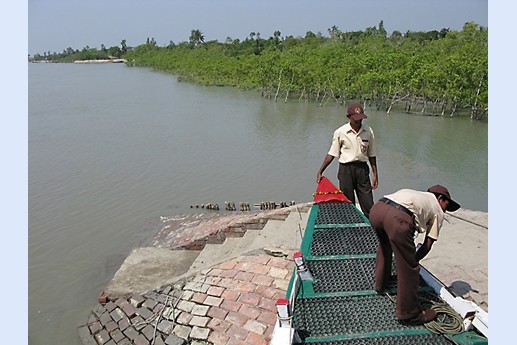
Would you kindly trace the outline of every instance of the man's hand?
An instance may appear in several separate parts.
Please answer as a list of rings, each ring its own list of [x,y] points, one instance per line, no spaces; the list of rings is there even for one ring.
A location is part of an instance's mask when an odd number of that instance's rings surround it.
[[[372,181],[372,190],[373,190],[377,189],[378,185],[378,181],[377,176],[374,175]]]
[[[333,161],[334,157],[328,154],[327,154],[322,164],[322,165],[318,171],[317,178],[317,183],[319,184],[323,176],[323,173],[329,164]]]
[[[415,257],[417,262],[418,262],[428,254],[432,247],[435,241],[435,240],[431,238],[426,236],[423,243],[421,245],[417,251]]]

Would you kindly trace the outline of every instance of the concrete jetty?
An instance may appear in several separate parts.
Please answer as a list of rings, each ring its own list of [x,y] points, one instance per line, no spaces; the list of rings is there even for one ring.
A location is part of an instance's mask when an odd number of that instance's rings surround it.
[[[149,247],[135,248],[124,262],[104,291],[100,295],[91,312],[78,327],[79,336],[85,345],[154,344],[237,345],[269,344],[276,319],[275,300],[284,297],[294,268],[293,253],[299,250],[312,202],[264,212],[241,212],[213,217],[190,217],[178,220],[158,233]],[[460,209],[452,214],[447,213],[440,237],[426,258],[420,264],[425,267],[456,295],[473,301],[488,312],[488,213]]]

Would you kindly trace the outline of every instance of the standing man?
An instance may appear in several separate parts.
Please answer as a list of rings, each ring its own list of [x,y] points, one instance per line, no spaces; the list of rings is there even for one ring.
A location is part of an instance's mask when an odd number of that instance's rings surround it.
[[[367,218],[373,203],[373,194],[372,190],[376,189],[378,185],[378,175],[376,161],[376,144],[373,130],[367,124],[362,124],[362,120],[367,118],[361,105],[362,104],[354,103],[347,108],[347,116],[349,122],[334,131],[331,147],[322,164],[317,174],[317,183],[319,183],[327,166],[337,157],[339,161],[338,177],[340,189],[347,198],[355,205],[355,198],[354,191],[357,195],[358,201],[362,211]],[[370,171],[367,162],[370,163],[373,174],[373,180],[371,184],[370,180]]]
[[[452,199],[446,187],[439,185],[434,185],[425,192],[408,189],[403,189],[382,198],[372,207],[370,215],[370,222],[377,234],[379,241],[377,252],[375,268],[375,290],[380,293],[385,289],[391,276],[392,254],[395,256],[397,275],[396,317],[404,324],[416,325],[426,323],[436,318],[436,312],[432,309],[421,310],[418,302],[417,291],[419,283],[419,261],[428,254],[433,244],[438,238],[443,221],[445,211],[453,212],[459,209],[460,205]],[[424,243],[416,250],[414,239],[415,232],[425,233]]]

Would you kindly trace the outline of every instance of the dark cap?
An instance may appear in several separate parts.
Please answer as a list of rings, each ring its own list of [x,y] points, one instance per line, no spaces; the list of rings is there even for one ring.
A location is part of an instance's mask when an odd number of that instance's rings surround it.
[[[353,103],[348,106],[347,111],[347,116],[350,116],[353,120],[358,121],[366,118],[368,117],[364,114],[364,110],[361,104],[357,103]]]
[[[449,204],[446,210],[450,212],[454,212],[460,208],[460,206],[458,203],[451,199],[449,192],[446,187],[439,185],[435,185],[428,188],[427,192],[438,194],[443,196],[449,200]]]

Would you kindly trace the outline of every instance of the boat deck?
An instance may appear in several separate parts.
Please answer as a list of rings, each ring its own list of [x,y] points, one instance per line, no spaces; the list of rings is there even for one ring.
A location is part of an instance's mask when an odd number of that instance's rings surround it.
[[[395,317],[396,287],[396,267],[391,268],[393,277],[385,294],[379,294],[373,290],[374,282],[374,270],[377,242],[376,234],[366,218],[353,204],[340,202],[313,204],[301,246],[305,265],[313,279],[299,281],[299,288],[288,289],[287,299],[294,304],[292,324],[296,334],[294,344],[342,345],[375,344],[407,344],[415,345],[452,344],[447,336],[432,332],[424,326],[409,326],[401,324]],[[421,299],[422,307],[429,307],[432,302],[442,302],[436,292],[421,279],[418,294]],[[291,287],[295,283],[297,274],[296,270],[291,280]],[[289,294],[294,290],[295,296]]]

